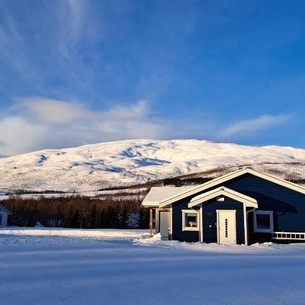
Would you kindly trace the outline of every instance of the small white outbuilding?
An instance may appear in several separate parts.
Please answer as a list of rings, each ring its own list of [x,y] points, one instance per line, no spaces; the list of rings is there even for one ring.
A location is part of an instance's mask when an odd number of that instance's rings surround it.
[[[7,226],[7,224],[8,216],[11,215],[11,212],[3,206],[0,203],[0,227]]]

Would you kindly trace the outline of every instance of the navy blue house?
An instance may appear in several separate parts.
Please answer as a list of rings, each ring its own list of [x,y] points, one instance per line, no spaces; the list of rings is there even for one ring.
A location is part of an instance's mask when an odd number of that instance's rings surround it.
[[[305,188],[295,184],[251,169],[246,168],[212,180],[198,186],[186,187],[164,187],[152,188],[142,203],[142,206],[155,210],[155,233],[160,233],[163,238],[184,241],[194,242],[243,244],[248,245],[253,243],[270,241],[285,242],[305,241]]]

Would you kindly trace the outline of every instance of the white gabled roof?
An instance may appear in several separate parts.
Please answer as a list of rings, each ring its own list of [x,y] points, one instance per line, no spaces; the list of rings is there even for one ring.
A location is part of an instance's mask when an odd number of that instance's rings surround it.
[[[219,196],[225,196],[233,199],[240,202],[244,203],[246,207],[252,207],[257,208],[258,206],[257,201],[253,198],[245,195],[241,193],[230,189],[223,186],[220,187],[215,189],[214,189],[203,194],[197,196],[191,199],[190,203],[188,205],[189,209],[204,202]]]
[[[193,186],[185,186],[177,187],[169,186],[165,186],[163,187],[152,187],[144,199],[142,203],[142,206],[147,207],[159,207],[160,202],[166,199],[167,198],[174,196],[180,193],[184,193],[185,191],[193,188]]]
[[[10,215],[11,215],[11,212],[6,208],[0,204],[0,210],[2,210],[6,213]]]
[[[227,181],[248,173],[261,178],[285,187],[301,193],[305,195],[305,188],[298,185],[294,183],[272,176],[267,174],[261,173],[249,168],[246,168],[239,170],[214,179],[203,184],[196,186],[191,189],[179,194],[175,195],[165,199],[160,203],[160,207],[168,207],[173,203],[186,197],[194,195],[199,192],[201,192],[205,190],[222,184]]]

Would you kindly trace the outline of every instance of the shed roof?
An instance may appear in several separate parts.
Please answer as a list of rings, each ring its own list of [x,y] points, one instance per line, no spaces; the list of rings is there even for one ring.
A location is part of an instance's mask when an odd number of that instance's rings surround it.
[[[193,188],[195,187],[193,186],[183,186],[179,187],[169,186],[164,186],[162,187],[152,187],[151,189],[144,199],[142,203],[143,207],[159,207],[160,202],[168,198],[173,196],[184,192]]]

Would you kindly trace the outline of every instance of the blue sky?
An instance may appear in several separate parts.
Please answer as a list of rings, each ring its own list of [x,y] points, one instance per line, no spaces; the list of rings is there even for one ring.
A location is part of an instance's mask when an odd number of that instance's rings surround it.
[[[219,1],[108,0],[0,0],[0,155],[12,155],[40,149],[68,147],[107,141],[139,138],[162,139],[175,139],[192,138],[251,145],[279,145],[305,148],[305,56],[305,1],[251,1]]]

